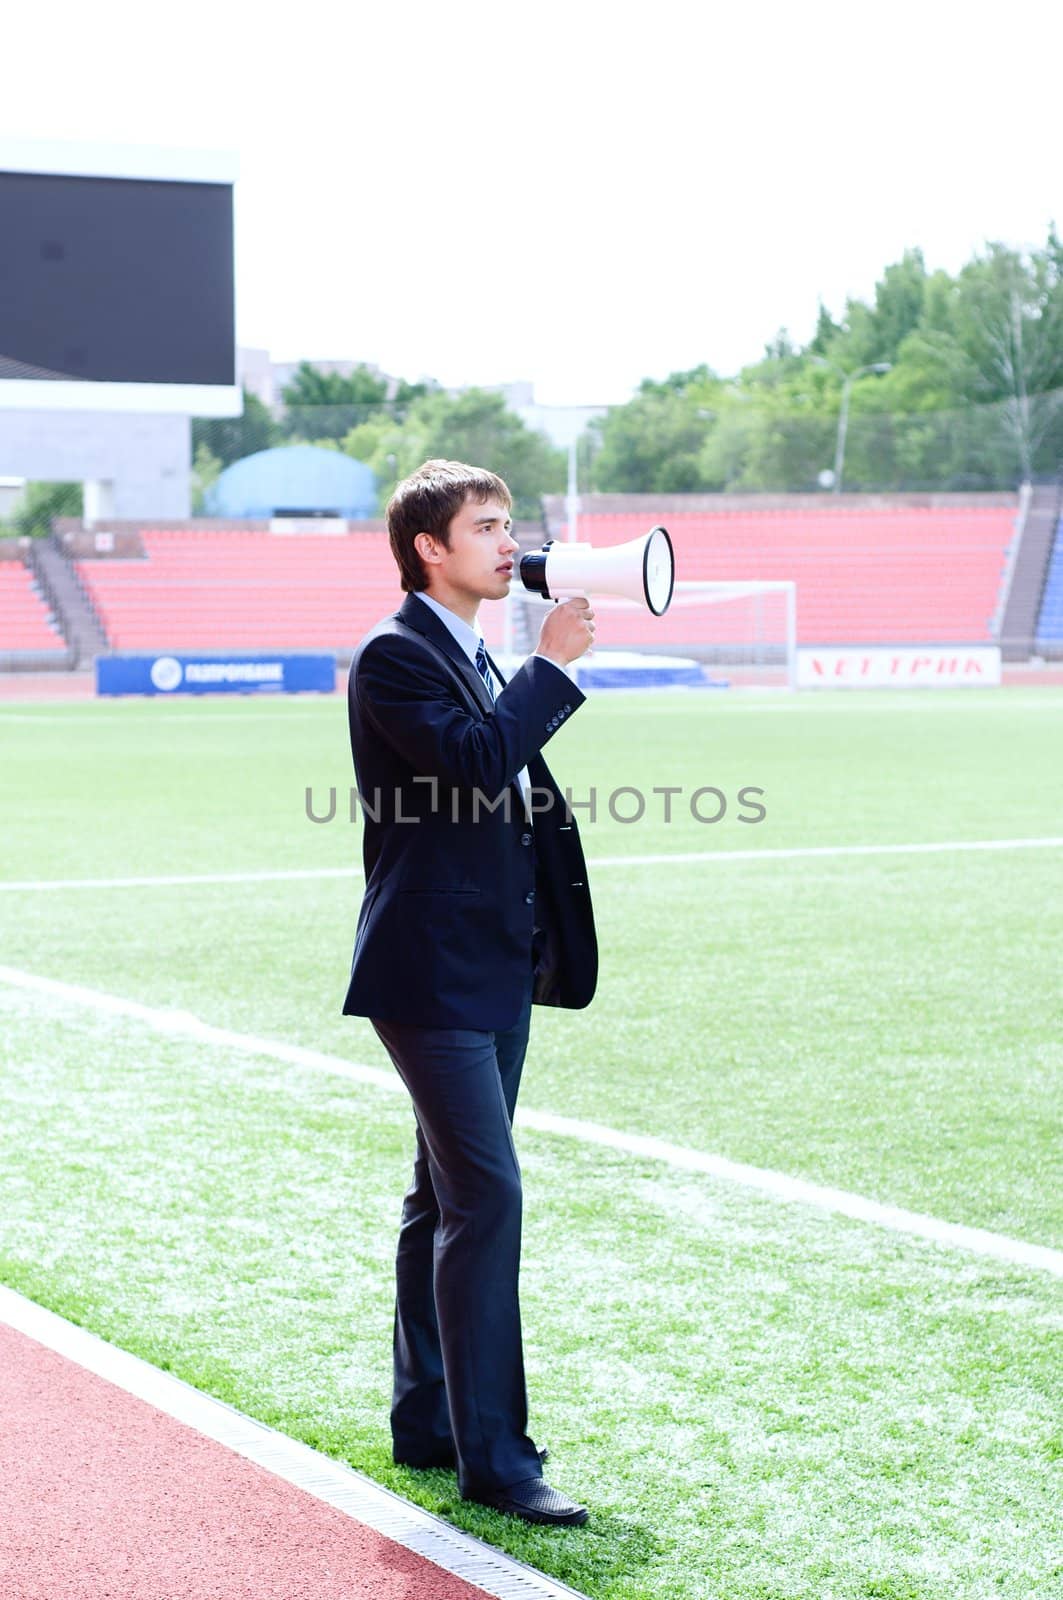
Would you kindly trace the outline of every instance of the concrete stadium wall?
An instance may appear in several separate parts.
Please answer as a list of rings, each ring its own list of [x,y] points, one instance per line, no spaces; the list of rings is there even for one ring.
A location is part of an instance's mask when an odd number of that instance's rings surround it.
[[[87,485],[86,516],[129,519],[188,518],[190,510],[191,421],[187,416],[128,413],[0,410],[0,475],[52,482],[81,482]]]

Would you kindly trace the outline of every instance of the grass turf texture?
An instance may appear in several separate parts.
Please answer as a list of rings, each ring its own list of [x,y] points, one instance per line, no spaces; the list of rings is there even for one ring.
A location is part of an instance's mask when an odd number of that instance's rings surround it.
[[[593,1505],[588,1529],[544,1534],[456,1502],[452,1474],[410,1475],[389,1465],[386,1427],[392,1248],[409,1156],[411,1115],[400,1097],[160,1036],[140,1024],[0,990],[6,1045],[0,1276],[13,1286],[292,1434],[314,1443],[595,1596],[923,1600],[923,1596],[1038,1597],[1063,1592],[1058,1485],[1058,1282],[527,1130],[519,1136],[528,1194],[523,1290],[534,1435],[554,1449],[550,1477]],[[536,1013],[522,1103],[674,1140],[1043,1244],[1063,1243],[1057,1153],[1063,851],[824,858],[591,869],[604,960],[600,996],[586,1014]],[[598,821],[580,815],[588,857],[1058,834],[1063,796],[1058,693],[1014,692],[784,698],[599,695],[549,748],[550,764],[579,799],[598,786]],[[338,786],[341,818],[350,777],[340,701],[0,707],[8,880],[356,865],[358,827],[306,821],[303,791]],[[360,885],[343,878],[279,883],[0,894],[4,960],[11,965],[383,1066],[369,1025],[338,1018]],[[691,819],[685,797],[714,783],[733,804],[715,827]],[[647,816],[626,827],[608,816],[608,794],[623,785],[644,791]],[[741,785],[764,788],[765,822],[736,821]],[[682,785],[668,825],[653,785]]]

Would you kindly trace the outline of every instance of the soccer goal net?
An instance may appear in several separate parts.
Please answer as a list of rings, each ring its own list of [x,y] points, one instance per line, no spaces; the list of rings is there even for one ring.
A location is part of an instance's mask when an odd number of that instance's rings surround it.
[[[714,581],[677,580],[669,610],[660,618],[633,602],[604,595],[590,595],[596,616],[595,656],[602,661],[610,651],[688,658],[710,669],[729,669],[722,674],[733,681],[796,686],[796,585],[795,581],[743,580]],[[514,586],[507,611],[504,650],[520,656],[534,647],[545,611],[553,604]]]

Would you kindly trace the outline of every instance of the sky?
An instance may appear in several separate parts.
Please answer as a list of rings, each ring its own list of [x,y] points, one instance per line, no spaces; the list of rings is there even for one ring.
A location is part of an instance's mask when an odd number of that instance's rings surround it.
[[[1005,8],[913,0],[694,5],[660,0],[631,9],[576,0],[510,5],[472,0],[380,6],[185,1],[179,6],[58,0],[13,10],[4,23],[0,138],[57,139],[235,152],[237,342],[267,348],[275,359],[365,359],[409,380],[430,375],[449,387],[531,380],[541,405],[605,404],[624,400],[642,379],[705,363],[725,376],[758,357],[780,327],[800,343],[811,337],[820,299],[836,317],[849,297],[869,298],[885,265],[920,246],[930,266],[955,271],[990,239],[1036,248],[1063,213],[1058,66],[1063,27],[1057,6],[1014,0]]]

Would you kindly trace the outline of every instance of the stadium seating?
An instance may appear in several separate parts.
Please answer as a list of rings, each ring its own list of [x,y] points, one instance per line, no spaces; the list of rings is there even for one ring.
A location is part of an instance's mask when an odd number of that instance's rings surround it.
[[[1063,644],[1063,518],[1057,525],[1043,593],[1040,606],[1037,629],[1037,646],[1052,649],[1053,653]]]
[[[794,580],[797,585],[798,638],[807,645],[991,642],[1015,513],[1008,505],[889,506],[735,509],[668,512],[663,518],[675,544],[678,574],[684,580]],[[142,557],[81,559],[77,568],[114,650],[350,649],[368,629],[403,599],[386,535],[380,524],[344,533],[273,534],[262,529],[144,529]],[[750,621],[742,607],[675,605],[664,619],[606,602],[608,641],[612,647],[686,647],[698,640],[723,645],[747,636]],[[633,539],[652,525],[645,512],[587,511],[580,519],[579,536],[601,546]],[[505,607],[489,604],[480,613],[489,647],[502,646]]]
[[[179,650],[348,649],[379,619],[403,599],[386,535],[382,529],[335,535],[301,534],[281,537],[261,530],[144,530],[145,558],[81,560],[77,571],[100,617],[113,650]]]
[[[66,642],[36,584],[32,571],[22,560],[0,559],[0,653],[17,652],[66,651]]]
[[[685,580],[795,580],[799,643],[817,645],[991,642],[1016,512],[1007,506],[884,506],[765,510],[760,508],[668,513],[660,518],[667,526],[675,548],[678,577]],[[690,638],[690,620],[675,605],[663,620],[629,610],[610,612],[610,642],[627,646],[660,646]],[[635,538],[652,524],[645,512],[600,512],[581,515],[578,538],[603,546]],[[704,614],[704,625],[718,642],[726,642],[731,631],[749,625],[720,607]]]

